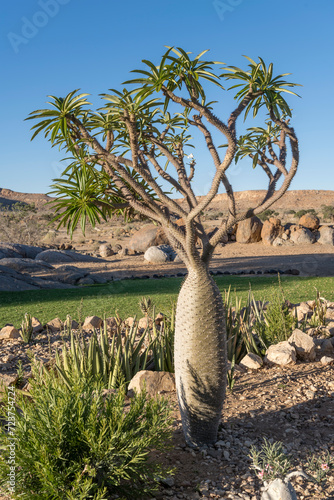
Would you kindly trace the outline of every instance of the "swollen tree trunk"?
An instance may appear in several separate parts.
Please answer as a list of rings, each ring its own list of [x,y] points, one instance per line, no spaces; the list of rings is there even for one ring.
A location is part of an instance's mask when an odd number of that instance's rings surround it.
[[[217,439],[217,432],[220,421],[226,386],[226,330],[223,301],[219,289],[209,274],[208,268],[203,264],[189,269],[189,273],[181,288],[178,299],[176,312],[175,335],[175,366],[176,386],[183,428],[187,444],[191,446],[200,446],[213,444]]]

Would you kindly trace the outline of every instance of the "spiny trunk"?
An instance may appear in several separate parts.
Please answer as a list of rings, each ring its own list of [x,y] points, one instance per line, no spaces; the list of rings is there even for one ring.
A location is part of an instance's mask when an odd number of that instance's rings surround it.
[[[187,444],[191,446],[200,446],[212,444],[217,441],[217,434],[225,394],[226,382],[226,331],[223,302],[219,289],[209,274],[207,267],[203,265],[190,269],[188,275],[181,288],[177,303],[175,333],[175,371],[177,392],[184,434]]]

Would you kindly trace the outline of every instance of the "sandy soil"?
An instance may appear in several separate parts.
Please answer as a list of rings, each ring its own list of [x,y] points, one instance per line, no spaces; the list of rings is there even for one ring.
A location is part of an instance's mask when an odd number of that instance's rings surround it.
[[[278,270],[285,271],[289,269],[298,269],[301,276],[334,276],[334,247],[317,244],[303,245],[295,245],[280,247],[265,246],[261,243],[245,244],[240,244],[233,242],[217,249],[214,255],[210,268],[216,271],[227,272],[243,272],[247,274],[259,271]],[[182,264],[167,263],[157,266],[144,261],[143,255],[127,256],[122,257],[117,254],[103,260],[99,263],[76,263],[70,264],[88,270],[93,273],[103,277],[108,280],[113,279],[120,279],[133,276],[173,275],[186,272],[186,267]],[[122,241],[123,246],[126,246],[126,241]],[[42,276],[48,277],[47,273]]]

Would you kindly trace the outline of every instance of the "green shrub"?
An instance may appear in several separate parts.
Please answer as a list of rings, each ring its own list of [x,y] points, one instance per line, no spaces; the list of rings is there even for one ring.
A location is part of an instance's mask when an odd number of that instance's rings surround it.
[[[269,220],[269,218],[274,216],[278,216],[279,214],[278,212],[270,209],[268,209],[266,210],[257,216],[261,219],[260,220],[264,222],[264,221]]]
[[[305,210],[303,209],[297,212],[295,212],[294,217],[299,218],[307,214],[312,214],[310,215],[318,216],[318,215],[314,208]]]
[[[261,355],[261,346],[258,345],[253,334],[253,325],[254,319],[260,323],[263,317],[262,308],[258,306],[250,289],[248,295],[247,302],[245,307],[241,307],[241,299],[235,296],[235,307],[232,305],[231,290],[229,287],[229,291],[225,291],[224,304],[226,321],[227,343],[227,358],[233,364],[238,364],[245,355],[250,352]]]
[[[30,343],[31,339],[32,341],[33,332],[32,319],[30,314],[26,312],[24,319],[21,324],[21,336],[22,340],[26,343]]]
[[[257,320],[254,325],[254,329],[261,340],[268,346],[288,339],[296,325],[296,320],[290,311],[285,300],[284,292],[279,279],[279,286],[276,292],[272,296],[267,309],[264,313],[263,321]]]
[[[82,500],[86,499],[107,500],[111,494],[117,494],[121,499],[139,498],[155,490],[159,481],[171,472],[152,460],[150,450],[163,449],[171,435],[171,419],[167,401],[163,399],[146,401],[145,392],[133,397],[130,405],[126,406],[124,388],[103,396],[101,383],[80,377],[73,378],[70,388],[52,371],[48,372],[34,361],[32,368],[33,376],[30,398],[18,393],[16,403],[21,410],[16,411],[15,442],[16,481],[14,497],[26,500]],[[0,488],[8,490],[10,433],[0,426],[0,447],[3,451],[0,457]],[[7,407],[2,407],[0,416],[6,419]]]
[[[334,220],[334,206],[330,206],[324,205],[322,207],[322,213],[325,220],[330,220],[328,221],[333,222]]]

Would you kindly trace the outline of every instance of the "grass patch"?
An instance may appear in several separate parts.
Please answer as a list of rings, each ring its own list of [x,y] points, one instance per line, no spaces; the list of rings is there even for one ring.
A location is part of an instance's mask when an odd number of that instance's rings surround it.
[[[106,285],[100,285],[81,287],[65,290],[42,290],[19,292],[0,292],[0,328],[9,322],[19,327],[26,312],[39,318],[40,322],[46,322],[59,316],[63,321],[69,313],[76,321],[89,315],[108,316],[114,315],[116,310],[122,318],[132,315],[142,316],[138,303],[142,296],[150,296],[156,306],[156,312],[170,313],[171,304],[176,301],[183,278],[166,278],[157,280],[150,279],[117,281]],[[330,277],[321,278],[316,277],[282,276],[282,282],[285,294],[285,298],[294,303],[315,298],[316,294],[315,289],[319,290],[326,299],[334,301],[334,278]],[[277,289],[278,283],[277,276],[246,277],[238,276],[216,276],[215,280],[222,293],[230,287],[245,302],[250,285],[256,300],[270,300],[270,298]]]

